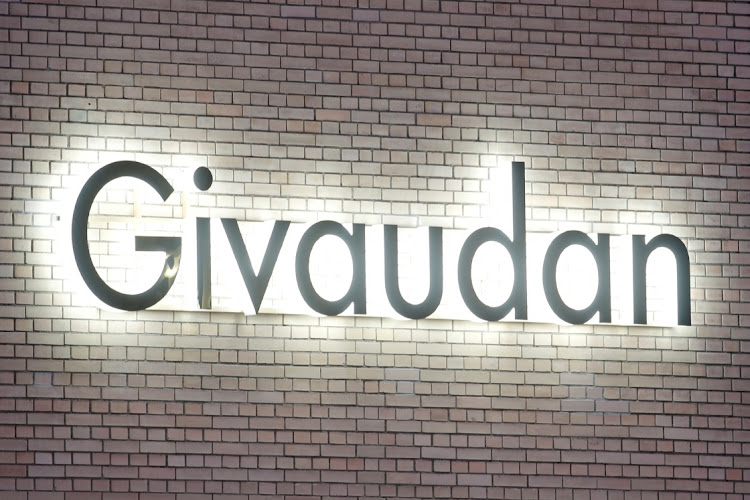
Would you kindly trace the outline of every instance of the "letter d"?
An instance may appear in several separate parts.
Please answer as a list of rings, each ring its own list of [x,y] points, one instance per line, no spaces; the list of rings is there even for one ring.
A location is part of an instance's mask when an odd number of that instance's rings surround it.
[[[471,312],[481,319],[488,321],[494,321],[502,319],[509,313],[511,309],[515,309],[515,320],[527,320],[526,232],[525,223],[525,175],[523,162],[512,162],[513,219],[513,241],[501,230],[491,227],[487,227],[476,230],[468,237],[461,250],[458,263],[458,279],[460,292],[464,301]],[[497,242],[506,248],[512,259],[514,271],[514,282],[511,294],[504,304],[494,307],[489,306],[481,302],[474,289],[471,276],[472,263],[477,250],[483,244],[491,241]]]

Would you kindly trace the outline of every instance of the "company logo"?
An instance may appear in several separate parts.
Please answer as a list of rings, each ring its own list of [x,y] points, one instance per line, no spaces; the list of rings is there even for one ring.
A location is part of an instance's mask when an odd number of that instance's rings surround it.
[[[442,303],[444,287],[444,230],[439,227],[429,227],[429,287],[425,299],[418,303],[405,300],[399,281],[399,227],[392,225],[383,226],[382,258],[384,263],[382,276],[367,276],[366,225],[353,223],[351,231],[338,222],[326,220],[312,224],[298,240],[294,261],[294,273],[299,293],[309,307],[319,314],[335,316],[352,307],[354,314],[363,315],[368,313],[367,294],[368,280],[383,280],[388,303],[401,317],[420,319],[431,316]],[[525,210],[525,172],[523,162],[512,162],[512,238],[497,227],[483,227],[472,232],[461,245],[455,264],[456,276],[461,299],[473,316],[486,321],[504,320],[512,312],[515,320],[528,320],[527,245]],[[178,273],[182,256],[182,238],[178,236],[135,236],[135,251],[162,251],[165,256],[162,270],[151,287],[142,293],[129,294],[114,290],[99,274],[91,256],[88,231],[90,212],[97,194],[116,178],[129,177],[146,182],[165,202],[174,191],[171,184],[151,166],[132,161],[118,161],[104,166],[86,181],[76,201],[72,219],[72,242],[74,258],[83,280],[96,297],[113,308],[131,311],[147,309],[162,300],[170,290]],[[611,323],[612,300],[610,234],[597,234],[596,241],[581,231],[565,231],[554,238],[547,248],[542,261],[542,288],[548,305],[558,318],[572,324],[587,323],[597,314],[600,323]],[[672,253],[676,264],[677,324],[691,325],[688,251],[681,240],[671,234],[660,234],[647,242],[642,235],[632,235],[632,288],[633,324],[647,324],[647,263],[653,251],[662,248]],[[250,258],[236,218],[221,218],[221,223],[255,312],[259,311],[290,227],[290,221],[276,220],[257,273]],[[336,300],[325,298],[314,287],[310,265],[311,253],[320,239],[327,236],[338,238],[346,246],[352,262],[351,279],[347,290]],[[495,243],[503,247],[512,260],[513,283],[509,296],[501,305],[489,305],[480,298],[472,278],[472,268],[478,251],[485,243]],[[557,278],[557,269],[563,252],[573,246],[580,246],[591,255],[596,265],[598,281],[596,294],[586,307],[575,308],[568,305],[561,294]],[[212,309],[212,277],[211,218],[195,217],[197,304],[202,309]],[[193,181],[198,190],[207,191],[212,186],[213,176],[206,167],[195,170]],[[509,279],[508,275],[496,279]]]

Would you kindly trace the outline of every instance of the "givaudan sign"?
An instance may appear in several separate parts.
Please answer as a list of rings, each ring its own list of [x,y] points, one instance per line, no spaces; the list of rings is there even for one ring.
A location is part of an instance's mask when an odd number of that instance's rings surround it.
[[[513,310],[515,320],[528,320],[527,249],[525,210],[525,172],[523,162],[512,162],[512,238],[496,227],[485,227],[472,232],[462,244],[455,267],[461,299],[474,316],[486,321],[497,321],[506,318]],[[351,232],[338,222],[320,221],[309,227],[298,241],[294,262],[296,282],[302,298],[317,313],[334,316],[352,307],[355,314],[367,314],[367,308],[367,274],[364,224],[353,224]],[[117,309],[135,311],[153,306],[165,297],[177,276],[182,255],[182,239],[178,236],[135,236],[136,251],[160,251],[166,253],[162,271],[149,290],[133,295],[116,291],[102,279],[93,262],[88,241],[88,221],[95,197],[110,182],[121,177],[131,177],[146,182],[166,201],[174,190],[168,181],[150,166],[132,161],[119,161],[107,165],[93,174],[84,185],[76,201],[72,221],[72,243],[75,260],[85,283],[102,302]],[[543,257],[542,276],[544,295],[552,311],[564,322],[579,324],[589,321],[598,313],[599,323],[611,323],[610,234],[598,234],[595,242],[581,231],[566,231],[554,238]],[[438,227],[429,227],[429,288],[425,299],[418,303],[409,302],[403,297],[398,278],[398,227],[385,224],[383,231],[383,279],[389,305],[401,316],[413,319],[426,318],[435,312],[443,296],[443,229]],[[688,252],[681,239],[669,234],[661,234],[646,242],[644,236],[632,235],[632,251],[633,323],[647,324],[646,269],[649,257],[658,247],[670,250],[676,262],[677,324],[691,325]],[[255,311],[259,311],[290,225],[288,221],[276,220],[257,273],[250,259],[236,219],[222,218],[221,222]],[[310,269],[310,256],[317,242],[325,236],[333,236],[344,243],[350,254],[353,268],[348,290],[338,299],[330,300],[321,296],[313,285]],[[512,259],[513,285],[506,302],[496,306],[487,305],[476,292],[471,272],[477,250],[490,241],[503,246]],[[588,306],[578,309],[569,306],[560,294],[556,272],[562,253],[574,244],[583,247],[593,258],[597,268],[598,284],[596,294]],[[197,301],[202,309],[211,309],[211,269],[210,218],[196,217],[197,250]],[[213,180],[209,170],[201,166],[194,174],[194,185],[205,192],[211,187]]]

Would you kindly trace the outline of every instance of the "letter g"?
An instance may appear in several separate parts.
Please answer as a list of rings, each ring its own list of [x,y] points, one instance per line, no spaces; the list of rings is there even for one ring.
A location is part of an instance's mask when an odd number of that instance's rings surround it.
[[[181,237],[157,237],[135,236],[135,250],[140,251],[164,251],[166,256],[161,275],[151,287],[144,292],[136,294],[121,293],[107,285],[98,273],[93,263],[88,243],[88,220],[95,197],[112,180],[122,177],[133,177],[148,183],[161,197],[165,201],[174,190],[165,178],[150,166],[134,161],[118,161],[105,166],[93,174],[84,185],[76,202],[72,219],[72,242],[74,257],[82,277],[89,288],[101,301],[117,309],[132,311],[143,310],[159,302],[169,291],[177,274],[181,257]]]

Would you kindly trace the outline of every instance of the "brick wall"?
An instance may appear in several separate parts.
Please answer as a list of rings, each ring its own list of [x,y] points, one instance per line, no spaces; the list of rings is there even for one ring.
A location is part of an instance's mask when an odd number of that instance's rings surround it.
[[[376,0],[279,3],[177,0],[1,1],[0,6],[0,406],[0,495],[3,499],[236,498],[527,498],[700,499],[750,496],[750,4],[739,1],[536,0],[507,2]],[[566,326],[543,322],[481,322],[447,318],[414,321],[376,316],[248,315],[222,306],[220,284],[236,267],[215,276],[217,307],[210,312],[198,309],[187,271],[161,306],[134,313],[103,308],[84,286],[70,257],[70,211],[81,185],[97,168],[116,160],[137,160],[162,172],[178,193],[163,204],[127,184],[101,195],[91,222],[97,263],[111,282],[126,286],[147,271],[108,254],[133,255],[116,237],[124,230],[190,233],[196,216],[231,217],[242,222],[282,219],[465,229],[485,225],[495,214],[493,185],[506,177],[511,161],[525,161],[528,236],[568,230],[620,235],[672,233],[685,241],[691,260],[692,327],[680,327],[600,325]],[[200,165],[211,168],[216,182],[205,194],[195,190],[188,176]]]

